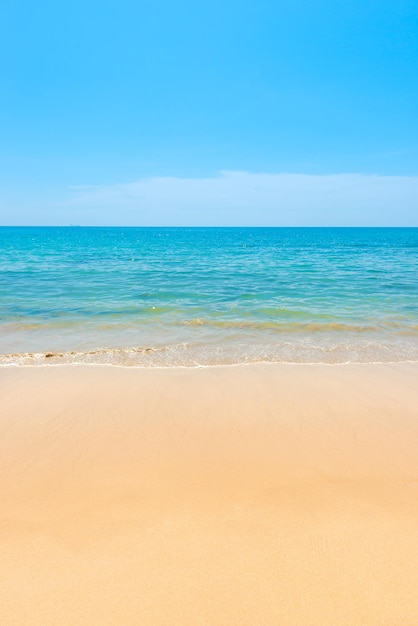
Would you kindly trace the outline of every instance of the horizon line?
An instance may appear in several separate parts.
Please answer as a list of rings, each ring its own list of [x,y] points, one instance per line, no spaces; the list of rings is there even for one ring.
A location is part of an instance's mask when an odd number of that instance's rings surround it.
[[[178,229],[182,228],[209,229],[224,229],[237,228],[244,229],[257,228],[264,229],[269,228],[298,229],[309,228],[324,229],[328,228],[343,229],[353,228],[362,229],[367,229],[371,228],[378,229],[401,228],[418,228],[418,225],[333,225],[332,224],[326,225],[125,225],[121,224],[117,225],[109,225],[101,224],[93,225],[71,224],[62,225],[56,224],[47,224],[43,225],[39,224],[9,224],[0,224],[0,228],[127,228],[131,229],[140,228],[146,229],[165,228]]]

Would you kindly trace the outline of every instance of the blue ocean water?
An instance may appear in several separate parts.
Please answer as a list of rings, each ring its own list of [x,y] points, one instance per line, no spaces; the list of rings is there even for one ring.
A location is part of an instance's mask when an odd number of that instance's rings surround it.
[[[418,360],[418,228],[90,228],[78,227],[58,228],[0,227],[0,364],[112,363],[123,365],[158,366],[226,364],[263,361],[308,362],[360,362]]]

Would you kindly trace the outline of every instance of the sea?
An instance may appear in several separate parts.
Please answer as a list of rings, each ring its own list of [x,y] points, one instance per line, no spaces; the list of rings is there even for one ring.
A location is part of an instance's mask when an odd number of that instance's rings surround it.
[[[418,361],[418,228],[240,228],[0,227],[0,366],[20,366],[72,364],[95,364],[144,367],[203,366],[266,362],[313,363],[348,363]]]

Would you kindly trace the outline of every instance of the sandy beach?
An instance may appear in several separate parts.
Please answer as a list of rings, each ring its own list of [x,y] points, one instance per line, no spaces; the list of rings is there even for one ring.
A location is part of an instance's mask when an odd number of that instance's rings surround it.
[[[120,626],[124,625],[309,626],[417,626],[418,618],[418,364],[329,365],[258,365],[196,369],[144,369],[90,366],[9,367],[0,369],[0,623],[10,626]]]

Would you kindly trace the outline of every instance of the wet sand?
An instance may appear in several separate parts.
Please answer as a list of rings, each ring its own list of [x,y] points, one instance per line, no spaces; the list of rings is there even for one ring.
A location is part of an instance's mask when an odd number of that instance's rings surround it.
[[[418,618],[418,364],[379,365],[260,365],[199,369],[141,369],[77,366],[0,368],[0,623],[8,626],[243,625],[339,626],[358,625],[417,626]]]

